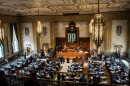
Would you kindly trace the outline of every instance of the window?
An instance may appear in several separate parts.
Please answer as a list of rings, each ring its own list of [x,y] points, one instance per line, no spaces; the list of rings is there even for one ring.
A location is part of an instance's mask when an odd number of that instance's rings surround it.
[[[18,42],[15,31],[14,26],[13,27],[13,38],[12,43],[13,51],[14,53],[19,51]]]
[[[1,43],[0,45],[0,58],[4,57],[3,49],[3,45]]]
[[[15,52],[19,51],[18,45],[18,41],[13,41],[12,45],[13,47],[13,52]]]

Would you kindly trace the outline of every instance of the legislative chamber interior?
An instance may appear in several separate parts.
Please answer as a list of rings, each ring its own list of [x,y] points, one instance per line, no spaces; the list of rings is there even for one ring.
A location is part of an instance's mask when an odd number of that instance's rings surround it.
[[[63,86],[130,86],[130,30],[130,0],[55,0],[37,0],[16,0],[10,1],[6,0],[2,1],[0,0],[0,63],[0,86]]]

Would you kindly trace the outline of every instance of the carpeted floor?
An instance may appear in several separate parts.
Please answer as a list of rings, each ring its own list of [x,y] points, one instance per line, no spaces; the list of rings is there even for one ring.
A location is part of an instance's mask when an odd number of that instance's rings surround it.
[[[68,65],[69,66],[71,66],[72,62],[72,60],[70,60],[70,63],[67,63],[66,59],[65,61],[62,65],[61,63],[62,68],[60,72],[67,72]],[[82,71],[86,74],[87,71],[88,73],[88,63],[86,62],[84,62],[84,68],[83,66],[84,70]]]

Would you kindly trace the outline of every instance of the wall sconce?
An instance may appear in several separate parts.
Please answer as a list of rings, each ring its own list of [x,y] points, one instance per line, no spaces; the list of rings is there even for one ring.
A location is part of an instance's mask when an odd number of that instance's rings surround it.
[[[122,31],[122,26],[120,25],[118,25],[116,29],[116,31],[117,35],[121,35]]]
[[[28,36],[29,34],[29,28],[27,27],[25,27],[25,35]]]
[[[43,28],[43,35],[46,35],[47,33],[47,29],[45,25]]]

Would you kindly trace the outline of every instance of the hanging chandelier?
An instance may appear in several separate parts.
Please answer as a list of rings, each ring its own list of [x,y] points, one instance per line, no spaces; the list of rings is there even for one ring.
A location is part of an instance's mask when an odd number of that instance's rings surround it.
[[[4,27],[3,27],[0,19],[0,40],[4,40]]]
[[[99,13],[99,0],[98,1],[98,13],[96,14],[95,15],[90,22],[90,28],[89,26],[90,32],[91,34],[92,32],[92,37],[93,41],[97,47],[97,48],[100,47],[103,42],[103,34],[104,24],[103,15]]]
[[[40,20],[39,19],[39,8],[38,10],[38,15],[37,28],[37,32],[40,36],[42,33],[42,25]]]

